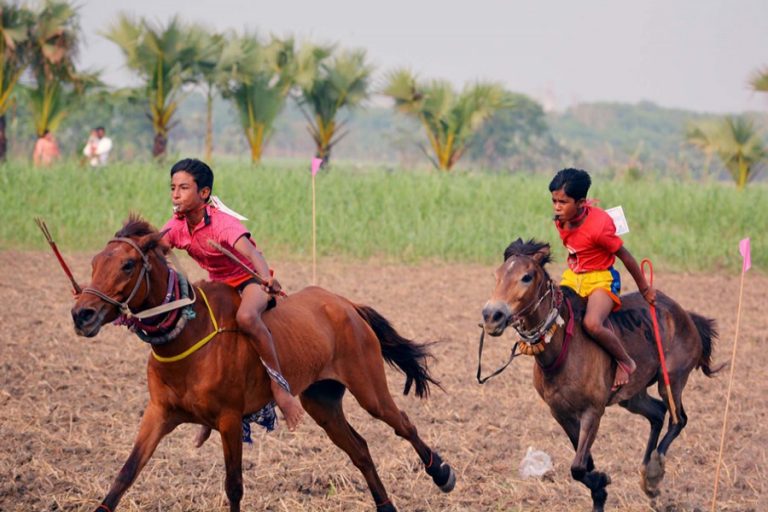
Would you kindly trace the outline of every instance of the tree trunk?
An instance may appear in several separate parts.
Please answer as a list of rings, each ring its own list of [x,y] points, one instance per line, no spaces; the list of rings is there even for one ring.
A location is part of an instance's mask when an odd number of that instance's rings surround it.
[[[6,118],[5,114],[0,115],[0,162],[4,162],[6,159],[7,148],[6,127]]]
[[[164,158],[166,152],[168,140],[167,136],[161,133],[156,133],[154,139],[152,154],[156,159],[160,160]]]
[[[206,124],[205,147],[205,158],[207,163],[211,165],[213,145],[213,123],[212,118],[213,102],[212,89],[209,85],[208,89],[206,111]]]

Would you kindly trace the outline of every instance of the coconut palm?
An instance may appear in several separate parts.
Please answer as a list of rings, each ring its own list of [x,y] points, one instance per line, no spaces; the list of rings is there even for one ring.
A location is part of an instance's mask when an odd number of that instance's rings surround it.
[[[509,106],[510,97],[500,85],[492,83],[479,83],[465,87],[463,92],[457,93],[448,81],[434,80],[427,83],[419,83],[410,71],[400,69],[389,74],[383,93],[394,99],[396,110],[419,120],[426,131],[432,153],[427,148],[419,146],[437,169],[449,171],[463,155],[470,140],[487,119],[500,109]]]
[[[756,92],[761,92],[765,93],[768,92],[768,66],[754,72],[749,82],[750,87]]]
[[[322,159],[326,164],[329,160],[332,148],[349,132],[344,130],[346,121],[336,122],[341,109],[353,109],[369,97],[369,82],[374,68],[366,62],[365,52],[361,50],[343,51],[329,59],[325,58],[330,48],[315,47],[314,52],[309,54],[316,64],[316,71],[312,79],[299,84],[301,92],[299,106],[308,123],[308,128],[316,146],[316,157]],[[305,66],[305,70],[310,70],[312,66]]]
[[[0,8],[0,57],[2,61],[0,65],[0,161],[5,161],[7,149],[6,126],[6,112],[12,103],[11,98],[17,84],[26,67],[28,59],[29,33],[33,17],[32,12],[26,8],[11,4],[7,5],[3,4]]]
[[[768,151],[761,136],[752,120],[745,117],[735,117],[727,116],[721,122],[699,123],[690,126],[686,134],[687,142],[708,154],[717,154],[723,164],[733,178],[739,189],[743,189],[759,167],[768,157]]]
[[[223,47],[218,68],[220,80],[219,85],[223,96],[233,102],[238,111],[243,129],[251,151],[252,162],[257,163],[261,161],[264,145],[272,130],[275,119],[284,106],[286,97],[293,83],[287,69],[293,66],[294,44],[292,39],[283,40],[275,38],[267,45],[262,44],[256,35],[246,34],[241,36],[231,34]]]
[[[205,145],[205,158],[207,162],[211,162],[213,149],[213,102],[216,85],[220,80],[220,70],[219,66],[224,44],[224,35],[210,32],[201,26],[196,25],[191,28],[191,39],[197,47],[193,64],[194,74],[198,82],[203,86],[206,99],[206,122]]]
[[[194,81],[194,63],[199,46],[195,38],[200,36],[198,32],[181,23],[177,17],[172,18],[166,25],[153,23],[143,19],[135,19],[125,14],[120,14],[116,22],[104,33],[105,37],[117,44],[125,55],[127,66],[136,72],[145,82],[142,93],[149,105],[148,115],[152,122],[154,134],[154,139],[152,152],[154,157],[161,158],[166,154],[169,132],[175,125],[173,117],[178,107],[183,85]]]
[[[99,83],[97,75],[93,73],[83,73],[76,71],[75,62],[79,48],[79,34],[80,30],[77,9],[67,1],[48,0],[43,5],[30,29],[29,44],[29,56],[33,82],[27,89],[34,120],[34,127],[38,138],[48,131],[55,132],[60,123],[77,103],[77,99],[89,88]]]

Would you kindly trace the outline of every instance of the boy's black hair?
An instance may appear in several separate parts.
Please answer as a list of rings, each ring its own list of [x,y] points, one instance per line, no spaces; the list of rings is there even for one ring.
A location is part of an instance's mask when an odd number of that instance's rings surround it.
[[[170,173],[171,176],[178,172],[184,171],[192,175],[194,180],[198,187],[198,191],[206,187],[210,188],[212,193],[214,177],[213,172],[209,166],[200,160],[191,158],[187,158],[179,161],[172,166]]]
[[[577,201],[586,198],[589,189],[591,185],[591,178],[587,172],[579,169],[571,168],[567,168],[559,171],[552,180],[549,185],[549,191],[552,192],[563,189],[566,195]]]

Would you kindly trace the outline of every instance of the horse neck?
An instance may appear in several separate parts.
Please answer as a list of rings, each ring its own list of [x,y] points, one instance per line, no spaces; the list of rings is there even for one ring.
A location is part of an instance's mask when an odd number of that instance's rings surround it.
[[[559,365],[563,363],[562,359],[558,364],[558,359],[565,356],[563,352],[565,348],[566,332],[570,324],[572,330],[571,318],[573,313],[566,300],[562,295],[558,295],[561,297],[559,306],[557,308],[559,316],[564,324],[560,325],[556,322],[557,328],[548,343],[544,342],[544,350],[535,356],[538,365],[546,372],[546,368],[552,368],[556,363]],[[532,315],[531,325],[538,325],[544,320],[554,305],[557,298],[554,294],[561,294],[560,288],[555,287],[547,300],[543,301],[542,305],[546,304],[546,307],[539,307],[536,312],[536,318]],[[546,286],[550,287],[551,283],[547,282]]]
[[[157,255],[150,260],[151,269],[149,273],[150,290],[148,295],[142,304],[140,309],[148,309],[159,305],[163,303],[167,290],[170,269],[166,261]]]

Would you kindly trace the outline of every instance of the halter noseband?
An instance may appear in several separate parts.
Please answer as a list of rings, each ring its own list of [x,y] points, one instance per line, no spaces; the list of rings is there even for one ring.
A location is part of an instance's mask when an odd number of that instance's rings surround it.
[[[132,239],[123,237],[112,238],[108,243],[119,242],[126,243],[132,246],[138,252],[142,259],[143,264],[133,289],[126,300],[121,302],[105,294],[97,289],[91,287],[87,287],[82,290],[83,293],[89,293],[94,295],[112,305],[116,306],[124,316],[130,317],[134,314],[130,309],[129,304],[133,299],[137,293],[143,277],[146,283],[146,296],[150,295],[150,279],[149,272],[151,268],[148,257]]]

